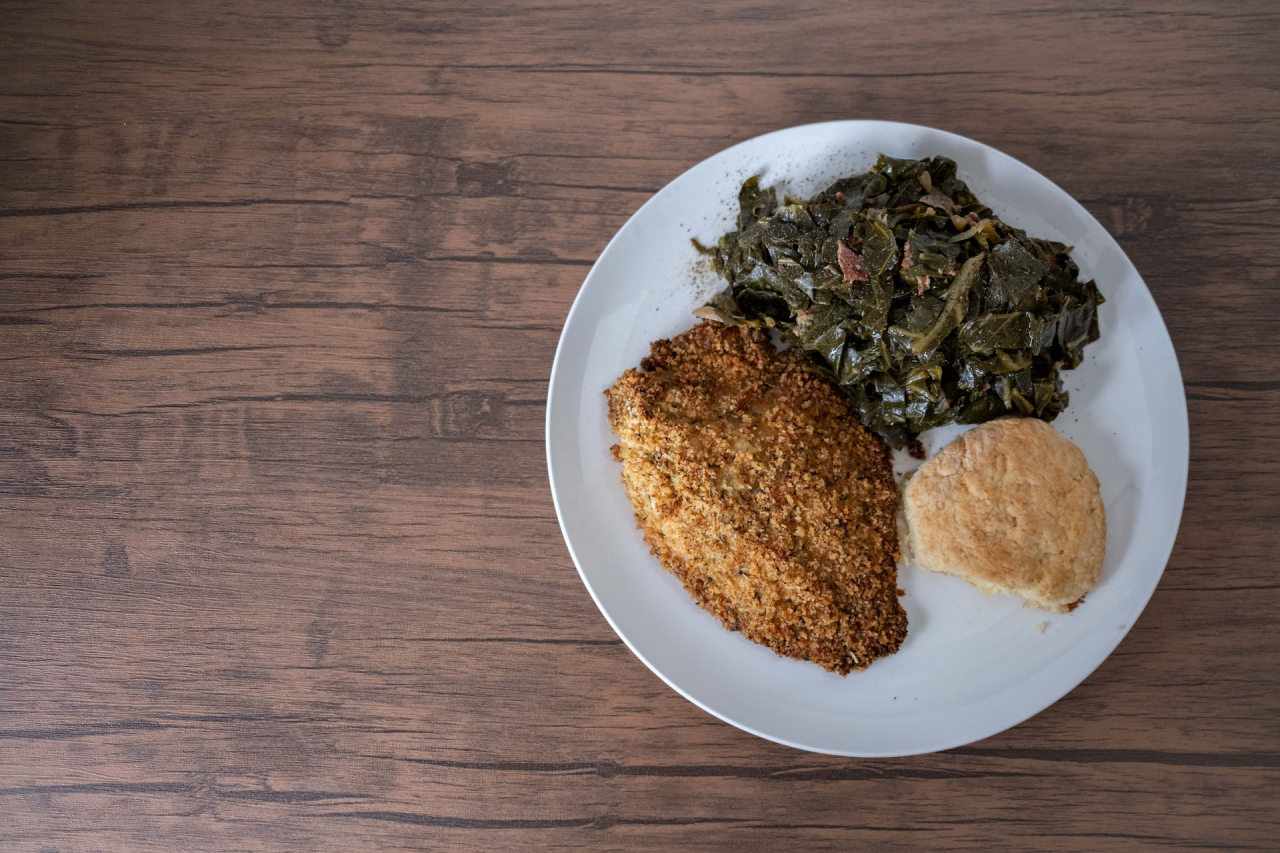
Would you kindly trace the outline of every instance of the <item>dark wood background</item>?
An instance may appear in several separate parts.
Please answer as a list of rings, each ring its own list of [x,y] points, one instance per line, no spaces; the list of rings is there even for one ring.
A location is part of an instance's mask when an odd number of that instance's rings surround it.
[[[1280,524],[1280,380],[1277,228],[1280,224],[1280,12],[1271,2],[877,4],[595,3],[157,2],[5,3],[0,7],[0,845],[5,851],[688,849],[1275,849],[1280,837]],[[1193,456],[1185,516],[1168,570],[1142,619],[1105,665],[1063,700],[1015,730],[949,753],[899,760],[850,760],[793,752],[720,723],[670,691],[617,641],[578,580],[558,530],[545,477],[543,424],[547,377],[564,315],[596,254],[641,202],[682,171],[734,142],[783,126],[844,117],[908,120],[975,136],[1040,169],[1086,205],[1119,239],[1153,290],[1179,352],[1190,408]]]

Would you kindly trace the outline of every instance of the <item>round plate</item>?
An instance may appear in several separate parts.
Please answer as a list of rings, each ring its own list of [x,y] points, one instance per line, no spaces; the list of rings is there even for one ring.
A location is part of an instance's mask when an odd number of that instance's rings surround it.
[[[726,722],[773,741],[816,752],[871,757],[917,754],[951,748],[993,735],[1036,714],[1075,687],[1107,657],[1135,622],[1158,583],[1173,545],[1185,496],[1189,448],[1185,394],[1171,340],[1145,283],[1116,242],[1080,204],[1035,170],[980,142],[926,127],[874,121],[844,121],[790,128],[743,142],[697,165],[656,194],[618,232],[590,271],[569,313],[552,368],[547,413],[547,453],[553,498],[566,542],[589,593],[618,635],[647,666],[683,696]],[[1107,301],[1100,309],[1101,340],[1087,348],[1084,365],[1063,375],[1072,398],[1054,426],[1081,447],[1099,477],[1108,520],[1107,556],[1100,583],[1075,612],[1060,617],[1023,606],[1016,597],[983,595],[963,581],[904,564],[898,569],[909,633],[899,652],[843,679],[809,663],[785,659],[731,631],[696,606],[675,577],[664,571],[644,545],[609,448],[616,441],[607,424],[604,390],[648,353],[650,342],[678,334],[696,323],[690,312],[723,286],[690,244],[690,236],[710,244],[733,227],[738,186],[751,175],[805,198],[842,176],[867,170],[879,151],[904,159],[944,154],[957,162],[962,180],[1005,221],[1036,236],[1070,243],[1083,278],[1095,278]],[[921,436],[931,455],[964,430],[950,427]]]

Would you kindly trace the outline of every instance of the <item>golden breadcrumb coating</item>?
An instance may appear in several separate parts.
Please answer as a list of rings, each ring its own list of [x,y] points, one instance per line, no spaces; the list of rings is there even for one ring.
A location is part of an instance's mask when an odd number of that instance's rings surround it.
[[[861,426],[851,401],[827,380],[804,370],[800,352],[776,352],[765,331],[706,322],[670,340],[656,341],[638,369],[630,369],[606,392],[611,426],[620,439],[613,452],[646,541],[663,566],[678,577],[697,603],[732,629],[786,657],[807,660],[843,675],[899,650],[908,624],[896,585],[898,497],[889,448]]]
[[[1105,559],[1106,519],[1098,481],[1080,449],[1045,422],[1034,418],[1005,418],[986,423],[962,435],[922,466],[906,486],[905,505],[914,559],[922,569],[959,576],[985,592],[1021,595],[1029,605],[1059,613],[1069,611],[1096,585]]]

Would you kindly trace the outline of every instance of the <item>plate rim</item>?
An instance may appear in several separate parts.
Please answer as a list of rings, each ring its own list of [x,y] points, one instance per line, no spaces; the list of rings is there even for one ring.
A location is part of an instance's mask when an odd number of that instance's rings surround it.
[[[1167,568],[1181,528],[1189,476],[1190,440],[1185,384],[1169,330],[1146,281],[1110,231],[1072,195],[1032,166],[981,140],[926,125],[875,119],[845,119],[788,126],[739,141],[706,157],[674,177],[636,209],[604,246],[582,281],[562,325],[548,380],[544,441],[549,485],[561,535],[579,576],[591,598],[613,632],[642,663],[676,693],[715,718],[762,739],[807,752],[845,757],[890,758],[942,752],[981,741],[1015,727],[1048,709],[1089,678],[1129,634],[1146,609]],[[603,259],[619,241],[629,225],[689,175],[711,161],[741,147],[758,144],[775,135],[837,126],[889,127],[939,134],[981,147],[1010,160],[1047,183],[1099,229],[1111,245],[1133,269],[1155,311],[1154,316],[1171,358],[1169,364],[1177,381],[1178,392],[1174,415],[1175,441],[1183,451],[1165,463],[1176,466],[1177,497],[1173,533],[1159,558],[1160,568],[1130,623],[1116,634],[1114,641],[1104,645],[1079,678],[1059,692],[1051,690],[1047,700],[1013,722],[1001,722],[979,736],[963,735],[942,745],[924,749],[851,750],[826,748],[766,732],[739,721],[697,699],[655,666],[620,628],[601,601],[584,568],[567,529],[556,480],[552,433],[555,412],[555,389],[566,345],[566,334]]]

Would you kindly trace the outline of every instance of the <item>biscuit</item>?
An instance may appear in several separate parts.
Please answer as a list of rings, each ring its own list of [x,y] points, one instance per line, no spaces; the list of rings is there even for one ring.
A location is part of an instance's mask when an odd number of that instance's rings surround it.
[[[908,482],[903,496],[911,551],[921,569],[962,577],[986,593],[1021,595],[1029,605],[1059,613],[1072,609],[1096,584],[1104,562],[1106,531],[1105,513],[1097,479],[1079,448],[1056,432],[1048,423],[1034,418],[1006,418],[983,424],[961,436],[923,465]]]

